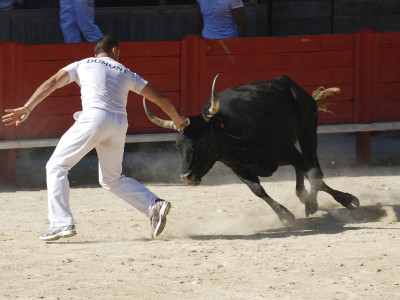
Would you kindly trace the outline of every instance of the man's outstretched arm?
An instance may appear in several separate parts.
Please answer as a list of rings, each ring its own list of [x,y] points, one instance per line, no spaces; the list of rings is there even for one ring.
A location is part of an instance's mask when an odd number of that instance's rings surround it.
[[[53,92],[57,89],[63,87],[69,83],[70,77],[67,71],[63,70],[59,70],[59,71],[39,86],[29,99],[24,106],[18,108],[12,109],[6,109],[5,111],[7,114],[2,117],[3,123],[7,126],[14,124],[17,126],[28,118],[29,115],[36,106]]]
[[[140,94],[146,98],[153,102],[161,108],[171,119],[174,123],[177,130],[183,130],[188,124],[187,119],[182,119],[181,115],[178,112],[175,106],[168,97],[167,97],[155,88],[148,83],[143,89]]]

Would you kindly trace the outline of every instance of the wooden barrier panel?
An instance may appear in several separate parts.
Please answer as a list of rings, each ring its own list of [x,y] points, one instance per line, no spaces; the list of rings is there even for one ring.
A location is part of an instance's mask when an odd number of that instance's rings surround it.
[[[181,44],[177,41],[168,41],[166,42],[148,42],[126,43],[120,43],[121,53],[122,56],[120,60],[122,64],[139,74],[171,99],[174,104],[179,108],[181,105],[180,91],[181,63]],[[163,132],[168,131],[158,127],[149,121],[143,112],[142,97],[131,92],[128,99],[127,111],[129,123],[128,134],[140,133]],[[154,113],[163,118],[168,118],[157,106],[148,101],[148,105]]]
[[[24,45],[22,56],[19,58],[22,71],[18,73],[19,86],[21,86],[21,94],[16,100],[16,105],[21,106],[28,100],[37,87],[60,69],[68,64],[86,57],[93,56],[93,44],[52,44],[50,45]],[[56,91],[40,104],[39,104],[24,125],[19,127],[16,134],[18,139],[47,138],[51,138],[60,137],[74,122],[71,114],[81,109],[80,94],[79,87],[75,84],[70,84],[64,88]]]
[[[1,101],[3,102],[1,106],[3,112],[7,107],[15,105],[15,98],[19,95],[16,83],[17,77],[15,70],[20,70],[20,65],[17,58],[21,53],[21,45],[11,42],[3,45],[1,53],[2,55],[2,62],[3,68],[1,77],[2,81],[0,90],[2,90],[2,97]],[[0,185],[7,185],[13,183],[15,179],[15,175],[16,149],[0,150],[0,162],[1,166]],[[15,139],[15,127],[5,129],[3,125],[2,136],[3,139]]]
[[[341,35],[304,36],[281,38],[274,37],[218,40],[207,40],[194,36],[179,41],[167,42],[121,42],[121,62],[141,75],[170,97],[184,115],[197,114],[209,98],[212,79],[217,73],[221,73],[218,89],[221,90],[230,86],[240,85],[253,81],[270,79],[283,74],[289,75],[301,86],[310,92],[320,86],[328,87],[336,86],[341,88],[342,93],[329,99],[331,113],[320,113],[320,124],[334,124],[367,122],[393,121],[399,119],[400,62],[398,58],[400,53],[399,33],[374,33],[367,31],[362,33]],[[11,42],[2,43],[1,51],[3,58],[3,74],[0,86],[3,96],[2,108],[22,105],[39,85],[50,76],[69,63],[93,55],[93,44],[84,44],[22,45]],[[23,125],[17,130],[10,128],[1,130],[1,139],[19,139],[59,137],[73,122],[72,113],[80,109],[80,91],[75,83],[57,91],[35,109],[34,113],[27,122],[35,125],[34,131]],[[141,97],[131,94],[128,103],[130,125],[128,133],[147,133],[164,131],[151,124],[143,114]],[[157,114],[164,115],[157,107],[152,107]]]
[[[153,6],[133,6],[135,1],[125,1],[125,7],[120,7],[113,1],[107,0],[108,4],[116,7],[99,7],[96,0],[95,22],[104,34],[110,35],[121,41],[176,41],[190,34],[196,34],[195,25],[198,6],[187,2],[183,5]],[[65,43],[60,25],[59,8],[47,9],[30,9],[0,10],[0,41],[11,40],[25,44],[46,44]],[[267,8],[265,4],[245,3],[245,13],[247,32],[247,37],[267,36]],[[151,1],[146,0],[146,5],[149,5]]]
[[[121,42],[121,63],[141,75],[157,88],[171,98],[183,115],[197,115],[210,97],[212,80],[216,74],[221,73],[218,86],[219,91],[232,86],[242,85],[252,81],[267,80],[284,74],[289,76],[310,93],[320,86],[341,88],[342,92],[328,99],[330,113],[319,113],[319,125],[384,122],[382,121],[400,121],[400,33],[377,33],[370,31],[362,31],[354,34],[299,36],[280,38],[275,37],[208,40],[193,36],[177,41],[139,42]],[[23,45],[12,42],[0,43],[0,60],[2,64],[0,75],[0,109],[22,106],[41,83],[67,64],[93,55],[93,44],[69,44]],[[37,107],[27,122],[18,128],[1,126],[0,140],[43,139],[59,138],[73,123],[72,113],[81,109],[80,88],[74,83],[55,92]],[[142,98],[132,92],[128,98],[129,134],[171,132],[151,124],[143,112]],[[0,150],[3,182],[13,181],[15,162],[15,150]],[[370,136],[368,132],[361,132],[357,141],[357,157],[366,158],[370,157]],[[156,115],[167,118],[156,105],[148,103]]]
[[[5,104],[4,98],[5,100],[4,83],[4,79],[5,69],[1,70],[0,71],[0,112],[3,113],[5,108],[4,106]],[[5,62],[4,53],[4,45],[2,44],[0,44],[0,61],[3,66],[4,66]],[[0,137],[3,138],[4,136],[4,134],[5,126],[1,126],[0,129]]]
[[[271,12],[271,34],[276,35],[283,35],[294,34],[298,35],[307,34],[317,34],[332,33],[332,0],[311,0],[307,1],[289,0],[269,0]]]
[[[400,25],[399,19],[400,13],[400,2],[397,0],[360,0],[356,1],[342,0],[331,0],[332,4],[332,19],[331,23],[332,29],[332,33],[352,33],[362,29],[368,29],[376,31],[387,32],[400,31]]]
[[[310,93],[320,86],[329,87],[341,87],[342,93],[329,99],[331,113],[320,113],[320,124],[352,123],[354,111],[353,103],[354,95],[353,87],[355,70],[354,57],[354,35],[332,35],[330,36],[307,36],[283,38],[219,40],[207,40],[205,57],[203,58],[205,66],[202,73],[201,83],[204,87],[201,94],[201,99],[209,99],[212,79],[217,73],[221,73],[220,79],[219,90],[236,85],[242,85],[252,81],[268,80],[284,74],[289,76]]]
[[[181,69],[180,62],[181,58],[180,47],[180,42],[138,42],[134,43],[120,43],[121,51],[120,62],[138,73],[171,98],[176,106],[180,108],[180,75]],[[10,107],[23,105],[29,98],[35,89],[44,81],[63,67],[75,61],[94,55],[93,44],[56,44],[52,45],[23,45],[23,55],[17,59],[22,71],[18,73],[18,84],[21,95],[15,98],[17,102]],[[56,91],[38,106],[24,125],[34,124],[33,128],[29,126],[21,126],[16,133],[16,138],[21,139],[44,138],[52,138],[59,137],[73,124],[74,120],[72,116],[74,112],[81,110],[80,90],[76,82]],[[145,132],[161,131],[143,115],[142,98],[130,92],[127,108],[130,126],[128,130],[129,134]],[[152,108],[157,114],[164,115],[157,107]]]
[[[374,43],[377,45],[373,48],[376,52],[373,63],[374,68],[373,73],[374,78],[373,79],[374,85],[373,89],[371,110],[373,114],[372,121],[385,121],[400,120],[400,33],[384,33],[378,34],[374,33]]]

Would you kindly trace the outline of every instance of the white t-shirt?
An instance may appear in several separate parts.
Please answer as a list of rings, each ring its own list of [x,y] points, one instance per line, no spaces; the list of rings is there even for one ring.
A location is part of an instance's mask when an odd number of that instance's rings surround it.
[[[244,6],[242,0],[196,0],[200,6],[200,10],[202,14],[204,23],[204,27],[202,32],[202,36],[209,39],[224,38],[234,38],[238,37],[237,30],[237,25],[232,14],[231,10]]]
[[[93,58],[84,59],[73,63],[62,69],[69,73],[70,77],[70,82],[76,81],[81,89],[82,108],[85,110],[89,108],[98,108],[121,113],[126,113],[126,107],[128,94],[130,90],[139,94],[148,82],[138,75],[126,68],[121,64],[109,57]]]

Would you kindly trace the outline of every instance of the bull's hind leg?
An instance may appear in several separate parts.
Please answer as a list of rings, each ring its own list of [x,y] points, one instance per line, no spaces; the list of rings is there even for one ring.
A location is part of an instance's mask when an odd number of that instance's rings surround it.
[[[359,200],[354,196],[350,194],[338,191],[331,188],[323,181],[323,173],[320,167],[317,155],[317,139],[316,126],[314,123],[314,127],[307,130],[303,130],[300,135],[299,140],[300,146],[304,157],[307,162],[311,167],[311,170],[305,174],[311,183],[314,182],[314,184],[311,184],[314,189],[306,198],[306,214],[311,213],[316,209],[311,207],[308,208],[307,207],[307,201],[312,207],[312,202],[314,201],[314,196],[310,194],[320,191],[324,191],[331,195],[334,199],[345,207],[353,209],[359,206]],[[297,175],[297,169],[296,171],[296,176],[301,176],[301,174]],[[315,200],[316,202],[316,195]]]
[[[258,176],[251,174],[245,174],[241,172],[235,172],[239,179],[245,183],[255,195],[263,199],[274,211],[282,222],[289,223],[289,224],[295,220],[295,216],[285,207],[274,200],[266,193],[264,189],[261,185]]]
[[[345,207],[349,209],[355,209],[360,206],[360,202],[358,198],[351,194],[335,190],[329,187],[326,183],[321,180],[320,191],[323,191],[329,194],[338,202]]]
[[[304,184],[304,179],[305,177],[304,172],[296,168],[296,195],[305,206],[305,213],[307,217],[312,214],[313,214],[318,211],[318,204],[317,197],[319,189],[317,187],[317,183],[314,181],[311,185],[310,192],[307,191]],[[313,180],[312,177],[311,180]]]
[[[306,216],[308,216],[315,213],[318,209],[317,195],[319,190],[318,186],[319,180],[315,180],[320,176],[322,177],[322,172],[317,169],[311,169],[310,165],[303,154],[292,144],[286,143],[286,147],[282,147],[282,151],[285,155],[287,159],[294,167],[296,171],[296,194],[299,198],[301,202],[305,203],[305,208]],[[304,177],[307,177],[310,183],[310,192],[307,192],[304,185]]]
[[[303,186],[304,184],[304,176],[306,176],[310,182],[311,186],[310,192],[307,196],[304,192],[299,195],[299,191],[296,184],[296,193],[300,199],[300,200],[304,201],[305,207],[306,216],[308,216],[315,213],[318,209],[317,195],[319,190],[321,190],[321,184],[323,177],[323,173],[320,167],[317,154],[317,137],[316,128],[317,124],[315,119],[315,122],[311,123],[309,128],[303,128],[299,136],[299,142],[303,157],[309,167],[308,172],[303,172],[296,168],[296,173],[297,183],[301,180],[301,175],[303,175]]]
[[[304,194],[298,195],[301,201],[305,203],[305,208],[306,216],[313,214],[318,210],[318,206],[317,197],[318,191],[323,191],[331,195],[334,199],[345,207],[351,209],[357,208],[360,204],[358,198],[353,195],[332,189],[324,182],[321,175],[322,173],[317,172],[318,168],[313,168],[307,173],[305,175],[311,183],[311,188],[309,193],[307,195],[305,188],[300,190]],[[301,177],[304,173],[296,170],[297,183],[296,186],[296,194],[297,192],[297,187],[299,180],[304,185],[304,175],[302,179]]]

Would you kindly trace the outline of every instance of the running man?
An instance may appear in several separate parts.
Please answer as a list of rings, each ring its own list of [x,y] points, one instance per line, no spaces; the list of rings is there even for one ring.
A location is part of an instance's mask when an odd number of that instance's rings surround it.
[[[130,90],[145,97],[156,104],[171,118],[177,130],[183,130],[188,124],[188,120],[182,118],[171,101],[144,79],[118,62],[120,55],[120,50],[117,41],[107,35],[100,38],[96,43],[94,50],[95,56],[75,62],[61,69],[38,87],[24,106],[14,109],[6,109],[2,121],[7,127],[14,124],[18,126],[27,119],[34,108],[54,91],[72,82],[76,82],[81,88],[82,111],[74,114],[76,122],[61,138],[54,152],[46,165],[46,175],[48,195],[48,205],[50,226],[48,230],[40,235],[40,239],[46,241],[56,240],[62,237],[69,237],[76,234],[74,219],[70,209],[69,200],[70,187],[67,175],[70,169],[74,166],[89,152],[95,147],[99,161],[99,181],[102,186],[149,217],[151,222],[151,234],[153,238],[162,232],[166,223],[166,217],[171,206],[170,202],[160,199],[143,185],[135,180],[122,175],[122,164],[126,133],[128,126],[126,107],[128,94]]]

